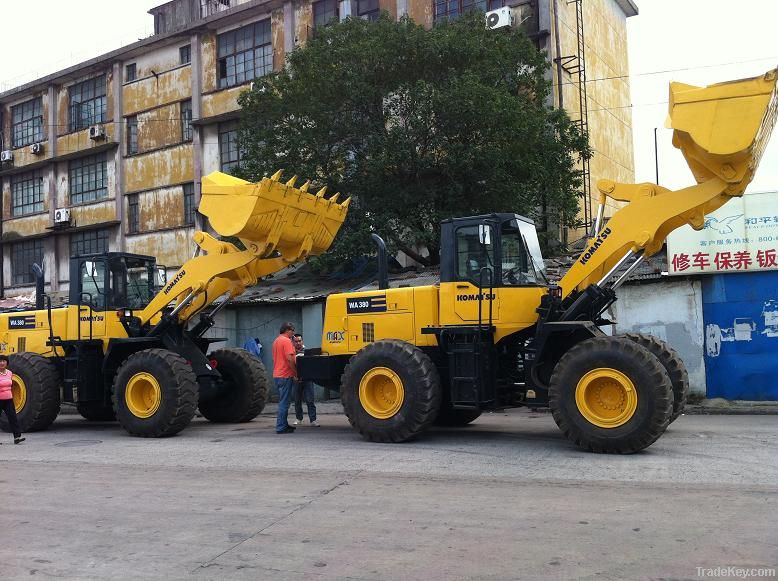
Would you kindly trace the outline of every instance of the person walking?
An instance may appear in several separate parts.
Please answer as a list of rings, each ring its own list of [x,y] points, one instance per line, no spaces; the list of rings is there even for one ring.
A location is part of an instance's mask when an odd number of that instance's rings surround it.
[[[295,388],[295,414],[296,418],[293,423],[294,426],[301,425],[304,419],[302,405],[303,401],[306,403],[310,424],[316,427],[320,427],[317,417],[315,402],[313,381],[307,380],[297,380]],[[296,351],[296,356],[298,357],[304,354],[305,349],[302,334],[294,334],[293,340]]]
[[[12,384],[13,374],[8,367],[8,357],[4,355],[0,355],[0,413],[4,412],[8,418],[9,423],[14,437],[14,444],[19,444],[26,440],[21,434],[14,404],[12,390]]]
[[[292,341],[295,329],[292,323],[288,322],[281,325],[279,335],[274,341],[272,345],[273,375],[274,381],[279,397],[276,425],[276,433],[281,434],[293,433],[295,428],[288,424],[287,418],[291,400],[297,378],[296,361],[296,351]]]

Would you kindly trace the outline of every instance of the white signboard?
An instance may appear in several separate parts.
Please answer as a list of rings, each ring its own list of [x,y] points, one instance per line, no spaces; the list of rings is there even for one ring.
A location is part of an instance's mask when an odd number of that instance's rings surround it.
[[[706,216],[704,229],[697,231],[686,225],[670,233],[667,240],[668,262],[668,274],[673,275],[750,271],[778,270],[778,192],[746,194],[740,198],[734,198],[714,212]]]

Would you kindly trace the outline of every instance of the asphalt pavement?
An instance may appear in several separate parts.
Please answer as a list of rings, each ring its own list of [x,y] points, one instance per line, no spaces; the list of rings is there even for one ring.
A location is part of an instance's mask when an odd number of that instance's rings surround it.
[[[323,404],[320,428],[305,425],[290,435],[275,435],[270,413],[241,425],[215,425],[199,418],[176,438],[151,440],[129,437],[114,423],[88,423],[73,415],[62,415],[48,431],[30,434],[24,445],[12,446],[10,435],[1,435],[0,458],[0,574],[3,579],[57,578],[72,579],[434,579],[699,579],[716,567],[778,570],[778,417],[769,415],[683,416],[649,450],[630,456],[607,456],[580,452],[562,437],[549,414],[520,410],[485,415],[465,429],[434,429],[414,442],[398,445],[370,444],[354,433],[337,405]]]

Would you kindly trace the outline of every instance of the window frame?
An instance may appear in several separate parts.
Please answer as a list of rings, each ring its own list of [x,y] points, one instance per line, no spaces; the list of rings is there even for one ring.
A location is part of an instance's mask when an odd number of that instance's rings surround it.
[[[195,193],[194,184],[195,183],[191,182],[182,185],[183,195],[184,206],[183,221],[184,226],[195,226],[196,220]]]
[[[219,124],[218,131],[219,156],[220,170],[224,173],[231,173],[232,168],[239,167],[243,157],[241,149],[238,142],[239,127],[236,121]],[[225,150],[229,156],[225,161]],[[236,155],[232,156],[233,152]]]
[[[11,144],[13,148],[18,148],[43,141],[43,125],[42,98],[40,96],[18,104],[11,106]]]
[[[140,220],[139,197],[139,193],[127,194],[127,234],[136,234],[140,233]]]
[[[137,80],[137,63],[133,63],[125,64],[125,83],[128,83]]]
[[[464,14],[471,11],[478,10],[486,12],[506,6],[506,0],[433,0],[433,23],[455,20]],[[438,10],[442,6],[450,8],[442,14]],[[456,4],[456,10],[451,10],[452,4]]]
[[[109,240],[110,234],[108,229],[99,229],[87,230],[71,233],[69,243],[70,257],[84,255],[105,253],[109,252]],[[80,247],[81,251],[76,252],[75,249]]]
[[[273,72],[274,68],[274,53],[272,41],[271,19],[267,18],[230,31],[217,35],[217,88],[223,89],[248,83],[255,79]]]
[[[340,2],[337,0],[319,0],[312,2],[313,25],[314,29],[318,27],[326,26],[333,22],[338,22],[340,19],[339,8]],[[321,12],[321,20],[317,21],[318,16],[317,11]],[[327,19],[326,16],[328,13],[332,13],[331,17]]]
[[[80,82],[68,87],[69,125],[69,131],[73,132],[82,130],[96,124],[105,123],[107,105],[106,88],[106,76],[103,74]],[[85,105],[88,110],[87,116],[83,112]],[[76,96],[82,97],[80,101],[74,101]],[[86,93],[87,98],[83,98]]]
[[[33,284],[35,281],[35,277],[31,270],[32,264],[37,263],[44,269],[44,241],[40,238],[35,239],[24,240],[11,244],[11,262],[12,284],[19,286]],[[23,265],[27,266],[26,273],[20,274]],[[23,264],[19,264],[22,259],[28,260]]]
[[[98,201],[108,197],[108,182],[107,159],[105,152],[77,158],[68,162],[68,197],[70,205],[80,205]],[[79,184],[79,188],[75,188],[75,184]],[[81,176],[76,175],[80,171]],[[89,187],[92,183],[95,187]],[[89,170],[94,167],[94,171]]]
[[[191,42],[190,44],[184,45],[179,47],[179,64],[183,66],[184,65],[191,64]]]
[[[33,171],[12,175],[10,180],[11,194],[11,213],[12,217],[16,217],[45,212],[44,202],[43,181],[43,173],[39,170]]]
[[[189,142],[193,141],[192,109],[192,99],[188,99],[180,102],[181,138],[182,142]]]
[[[125,118],[126,128],[126,140],[125,138],[126,155],[129,156],[139,153],[138,134],[138,115],[132,115]]]
[[[381,9],[379,0],[356,0],[356,11],[357,17],[370,21],[375,21],[380,17]]]

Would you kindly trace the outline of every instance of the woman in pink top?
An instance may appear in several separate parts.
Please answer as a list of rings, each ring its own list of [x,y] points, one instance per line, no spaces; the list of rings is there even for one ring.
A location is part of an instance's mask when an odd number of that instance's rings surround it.
[[[0,413],[5,412],[14,436],[14,444],[19,444],[25,440],[20,431],[12,394],[12,382],[13,374],[8,368],[8,357],[4,355],[0,355]]]

